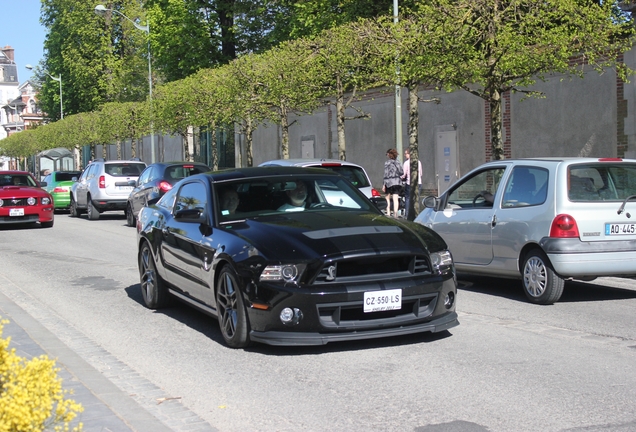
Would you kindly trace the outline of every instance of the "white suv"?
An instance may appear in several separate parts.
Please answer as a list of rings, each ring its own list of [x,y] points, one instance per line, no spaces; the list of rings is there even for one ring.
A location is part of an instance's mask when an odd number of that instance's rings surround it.
[[[419,214],[415,221],[435,230],[448,244],[458,273],[515,278],[522,279],[526,297],[533,303],[548,304],[556,302],[563,293],[565,279],[590,280],[601,276],[636,277],[636,220],[631,217],[636,214],[636,160],[613,158],[535,158],[489,162],[469,172],[439,197],[427,197],[424,201],[426,209]]]
[[[76,183],[74,183],[71,190],[70,216],[77,217],[86,211],[89,220],[97,220],[102,212],[107,211],[120,210],[125,212],[128,197],[141,172],[145,169],[146,164],[138,160],[120,160],[106,161],[102,159],[98,159],[87,166]]]

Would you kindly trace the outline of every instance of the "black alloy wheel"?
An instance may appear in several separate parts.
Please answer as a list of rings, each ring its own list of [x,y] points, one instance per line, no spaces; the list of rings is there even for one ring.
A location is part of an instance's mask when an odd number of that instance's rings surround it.
[[[168,290],[165,283],[157,272],[154,260],[153,255],[147,242],[143,242],[139,257],[140,285],[143,299],[146,306],[151,309],[158,309],[167,306],[170,301]]]
[[[217,311],[219,324],[222,335],[227,345],[234,348],[242,348],[250,345],[249,334],[249,325],[247,320],[247,316],[237,276],[233,269],[227,264],[221,271],[218,281],[218,285],[216,297],[217,303]]]

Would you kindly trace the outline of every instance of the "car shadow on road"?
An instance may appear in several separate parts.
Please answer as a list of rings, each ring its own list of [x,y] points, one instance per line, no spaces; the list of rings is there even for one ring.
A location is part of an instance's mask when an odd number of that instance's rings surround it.
[[[636,290],[632,290],[620,288],[599,284],[597,279],[596,283],[580,281],[566,281],[562,296],[558,302],[562,303],[585,302],[630,299],[636,299]],[[529,302],[523,292],[522,282],[518,280],[488,277],[484,276],[462,276],[458,279],[458,286],[459,290],[463,290],[506,298],[514,301]]]
[[[266,355],[286,356],[309,355],[317,355],[337,352],[352,351],[436,342],[452,336],[452,332],[448,330],[436,333],[425,332],[416,334],[355,341],[333,342],[325,345],[311,346],[273,346],[255,343],[244,350],[251,352],[256,352]],[[222,346],[226,346],[216,319],[185,304],[173,298],[170,306],[155,311],[178,321],[196,331],[208,337]],[[124,289],[131,300],[137,302],[140,306],[145,307],[139,283],[128,287]]]

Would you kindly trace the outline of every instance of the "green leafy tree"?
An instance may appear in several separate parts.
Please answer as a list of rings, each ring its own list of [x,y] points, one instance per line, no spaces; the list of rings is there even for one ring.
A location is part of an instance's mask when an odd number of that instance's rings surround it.
[[[281,143],[280,154],[283,159],[289,159],[289,118],[290,114],[310,113],[320,105],[320,100],[324,95],[324,89],[321,85],[320,70],[316,65],[317,56],[301,41],[288,41],[257,57],[255,64],[255,71],[260,75],[262,86],[262,101],[269,109],[267,115],[268,119],[280,125],[281,129]]]
[[[41,107],[54,120],[59,118],[59,84],[47,77],[46,71],[55,76],[62,74],[64,113],[68,115],[98,109],[103,103],[117,101],[125,102],[145,100],[148,94],[147,38],[145,33],[139,30],[121,16],[108,12],[104,18],[94,13],[95,4],[81,0],[42,0],[41,21],[48,31],[44,44],[45,56],[36,73],[42,84],[38,97]],[[144,20],[143,11],[136,0],[104,1],[105,7],[115,9],[134,20],[139,19]]]
[[[346,150],[345,121],[354,119],[369,118],[369,114],[364,112],[355,105],[359,92],[374,87],[386,85],[387,81],[382,79],[382,74],[378,74],[372,58],[373,51],[369,49],[368,41],[360,37],[355,26],[346,24],[341,26],[331,28],[322,32],[315,38],[307,40],[308,47],[316,54],[318,71],[317,76],[323,78],[322,91],[325,95],[334,95],[334,101],[336,108],[336,114],[338,141],[338,158],[346,161]],[[357,115],[346,115],[347,109],[356,111]],[[358,27],[367,28],[368,22],[361,22]]]
[[[438,35],[433,43],[438,44],[437,53],[444,46],[449,47],[456,55],[452,68],[445,68],[438,80],[450,87],[463,89],[485,100],[489,106],[490,116],[492,159],[504,159],[502,136],[502,95],[509,91],[525,93],[530,96],[543,96],[527,88],[553,73],[582,77],[586,64],[600,71],[610,67],[617,67],[620,76],[625,77],[629,70],[617,59],[632,46],[630,38],[634,33],[634,26],[617,15],[614,3],[588,0],[435,0],[422,4],[416,18],[430,24],[428,28],[442,28],[446,31]]]

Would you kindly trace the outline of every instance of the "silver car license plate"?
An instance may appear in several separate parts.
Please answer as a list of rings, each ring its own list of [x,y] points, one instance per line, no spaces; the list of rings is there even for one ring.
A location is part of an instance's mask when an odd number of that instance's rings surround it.
[[[605,223],[605,235],[607,236],[628,235],[632,235],[636,234],[636,224],[632,223]]]

